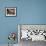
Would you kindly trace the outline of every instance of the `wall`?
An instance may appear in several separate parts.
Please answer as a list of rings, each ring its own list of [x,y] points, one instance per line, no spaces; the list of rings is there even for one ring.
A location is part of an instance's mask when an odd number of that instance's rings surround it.
[[[8,0],[10,1],[6,0],[1,0],[0,3],[0,44],[7,44],[8,42],[7,35],[8,37],[9,32],[16,32],[17,33],[18,32],[17,27],[18,24],[46,24],[46,0]],[[5,7],[16,7],[17,9],[17,16],[15,17],[6,17],[5,14]],[[16,41],[17,43],[17,40]]]

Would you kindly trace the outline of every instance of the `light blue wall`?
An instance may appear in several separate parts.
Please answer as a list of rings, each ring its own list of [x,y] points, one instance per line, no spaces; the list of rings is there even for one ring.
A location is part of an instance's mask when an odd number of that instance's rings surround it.
[[[8,41],[7,37],[10,31],[11,32],[18,32],[17,27],[18,24],[46,24],[46,0],[8,0],[10,1],[6,0],[1,0],[0,3],[0,45],[2,43],[6,44],[4,43],[8,43]],[[5,14],[5,7],[16,7],[17,9],[17,16],[15,17],[6,17]],[[17,43],[17,40],[16,41]]]

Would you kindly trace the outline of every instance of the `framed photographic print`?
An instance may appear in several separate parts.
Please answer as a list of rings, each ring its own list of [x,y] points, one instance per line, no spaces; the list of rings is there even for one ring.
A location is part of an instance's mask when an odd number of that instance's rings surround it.
[[[5,12],[6,16],[16,16],[16,7],[7,7],[6,10],[6,14]]]

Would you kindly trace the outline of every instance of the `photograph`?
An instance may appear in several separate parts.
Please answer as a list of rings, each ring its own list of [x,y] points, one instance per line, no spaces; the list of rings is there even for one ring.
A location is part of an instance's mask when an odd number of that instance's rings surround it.
[[[42,42],[42,45],[45,41],[46,43],[46,25],[42,24],[18,24],[18,40],[20,44],[18,45],[23,46],[31,46],[33,43],[33,46],[35,42],[36,45],[38,45],[36,44],[41,45],[40,43]]]
[[[16,8],[14,7],[10,7],[6,8],[6,16],[16,16]]]

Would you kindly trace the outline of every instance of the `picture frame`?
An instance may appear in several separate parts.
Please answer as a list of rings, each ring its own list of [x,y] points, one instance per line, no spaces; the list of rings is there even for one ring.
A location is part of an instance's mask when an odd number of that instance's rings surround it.
[[[46,24],[18,24],[18,42],[21,42],[22,40],[31,40],[31,41],[46,41]],[[23,36],[28,36],[27,39],[25,37],[22,37],[22,33],[21,33],[23,29],[24,31],[27,31],[28,30],[28,35],[26,34],[26,35],[23,35]],[[23,32],[23,34],[25,33]],[[23,38],[21,39],[21,37]],[[34,36],[34,35],[36,35]],[[33,32],[33,33],[32,33]],[[39,36],[38,36],[39,35]],[[33,37],[32,36],[33,36]],[[32,37],[32,38],[31,38]]]
[[[5,15],[8,16],[17,16],[16,13],[16,7],[6,7],[5,10]]]

